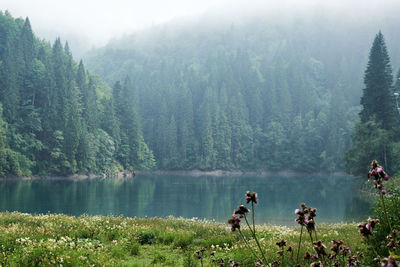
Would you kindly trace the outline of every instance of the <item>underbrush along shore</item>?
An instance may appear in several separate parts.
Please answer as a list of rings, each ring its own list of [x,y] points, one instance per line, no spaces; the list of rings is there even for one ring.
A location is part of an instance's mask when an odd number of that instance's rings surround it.
[[[213,262],[211,258],[224,260],[224,266],[229,266],[230,260],[240,263],[240,266],[253,266],[256,260],[239,235],[231,232],[229,225],[204,220],[177,218],[135,218],[107,216],[84,216],[77,217],[55,214],[36,215],[14,212],[2,212],[0,216],[0,265],[5,266],[200,266],[195,251],[204,248],[204,266],[221,266]],[[276,244],[283,239],[294,248],[299,241],[300,228],[283,226],[265,225],[256,225],[257,235],[268,259],[275,260],[280,258]],[[318,224],[319,237],[327,246],[331,246],[331,240],[342,240],[353,250],[362,252],[367,249],[360,236],[356,223],[320,224]],[[303,238],[304,245],[299,254],[304,255],[311,245],[310,240]],[[250,233],[247,229],[243,229],[243,234],[250,237]],[[256,246],[255,242],[250,238],[249,246]]]

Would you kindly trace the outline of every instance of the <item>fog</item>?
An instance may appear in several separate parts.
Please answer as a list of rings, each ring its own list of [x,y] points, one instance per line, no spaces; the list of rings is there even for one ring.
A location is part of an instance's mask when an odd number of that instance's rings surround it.
[[[172,21],[178,22],[182,21],[186,22],[193,19],[217,23],[223,20],[231,23],[235,22],[240,23],[241,19],[258,15],[272,17],[278,21],[290,19],[299,14],[313,16],[318,14],[322,20],[326,16],[341,18],[344,17],[355,20],[368,18],[370,20],[380,19],[385,20],[400,7],[399,1],[393,0],[355,0],[351,1],[341,0],[330,1],[312,0],[251,0],[247,1],[231,0],[151,0],[144,1],[132,0],[116,0],[112,1],[98,0],[37,0],[33,1],[27,0],[0,0],[0,10],[7,10],[15,17],[29,17],[34,30],[39,37],[52,41],[57,37],[68,40],[74,53],[78,57],[91,48],[105,45],[108,41],[139,30],[151,28]]]

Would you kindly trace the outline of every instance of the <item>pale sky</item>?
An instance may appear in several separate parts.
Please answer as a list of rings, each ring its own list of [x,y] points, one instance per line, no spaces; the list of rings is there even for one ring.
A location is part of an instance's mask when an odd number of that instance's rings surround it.
[[[112,38],[117,38],[135,31],[175,20],[185,19],[211,13],[223,16],[233,11],[242,14],[247,12],[251,13],[260,9],[267,9],[276,14],[305,10],[309,10],[313,7],[322,5],[336,11],[349,10],[356,12],[362,12],[366,8],[373,10],[383,5],[390,8],[395,2],[397,7],[400,0],[0,0],[0,10],[7,10],[15,17],[29,17],[35,34],[42,38],[52,41],[57,37],[67,40],[72,41],[71,49],[74,50],[73,45],[80,46],[80,49],[103,46]]]
[[[68,35],[72,34],[87,36],[94,41],[103,43],[110,38],[119,36],[125,33],[129,33],[136,30],[164,23],[174,19],[189,17],[202,14],[214,6],[226,1],[226,0],[143,0],[71,0],[0,0],[0,10],[8,10],[15,17],[29,17],[34,30],[39,34],[50,36],[60,31],[59,35],[65,34]]]

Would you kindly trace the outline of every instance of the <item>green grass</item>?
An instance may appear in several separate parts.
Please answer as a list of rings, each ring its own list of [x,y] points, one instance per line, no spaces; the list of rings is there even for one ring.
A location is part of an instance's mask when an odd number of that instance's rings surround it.
[[[226,267],[230,258],[244,266],[253,266],[256,260],[244,245],[237,232],[232,233],[228,225],[207,221],[178,218],[138,218],[90,216],[75,217],[63,215],[32,215],[13,212],[15,213],[0,213],[0,265],[5,266],[199,266],[200,262],[195,256],[195,251],[204,247],[204,266],[216,266],[211,263],[210,253],[215,250],[215,259],[223,258]],[[292,228],[280,226],[257,226],[257,234],[269,260],[273,261],[279,259],[275,243],[283,239],[296,250],[299,239],[300,227]],[[317,225],[318,238],[322,240],[329,249],[331,240],[344,240],[346,245],[351,247],[352,251],[364,251],[365,247],[359,234],[356,224],[337,224],[333,225]],[[310,240],[307,234],[303,236],[303,245],[300,255],[304,255],[306,248],[311,252]],[[255,247],[255,242],[250,239],[250,246]],[[244,229],[244,234],[250,236],[249,232]]]

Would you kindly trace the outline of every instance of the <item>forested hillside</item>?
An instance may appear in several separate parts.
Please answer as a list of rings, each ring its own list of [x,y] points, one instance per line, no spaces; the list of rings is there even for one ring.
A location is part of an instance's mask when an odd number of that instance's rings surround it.
[[[154,154],[158,169],[267,169],[274,170],[289,169],[303,171],[329,171],[342,170],[344,153],[350,145],[350,133],[357,118],[363,85],[362,80],[371,41],[381,25],[388,36],[389,52],[393,51],[392,64],[397,67],[400,57],[394,48],[400,46],[400,39],[393,33],[398,24],[394,23],[395,17],[389,14],[383,24],[373,18],[353,20],[335,15],[324,16],[323,12],[306,17],[300,15],[291,19],[263,18],[259,17],[231,23],[215,18],[205,18],[184,25],[174,24],[158,27],[126,37],[88,55],[86,61],[90,69],[111,84],[128,76],[135,88],[135,100],[141,120],[144,138]]]
[[[73,60],[67,42],[64,46],[58,38],[52,45],[40,40],[33,34],[29,20],[15,19],[7,12],[0,12],[0,175],[62,174],[85,173],[109,173],[136,168],[151,168],[154,164],[153,155],[143,140],[140,125],[133,99],[133,89],[128,80],[119,88],[119,93],[112,95],[110,88],[97,77],[86,71],[82,61],[78,64]],[[118,107],[114,106],[113,102],[118,102]]]
[[[386,38],[391,65],[396,69],[400,61],[399,47],[400,38],[395,34],[399,19],[388,12],[385,20],[379,21],[375,18],[350,21],[336,16],[296,16],[284,19],[254,17],[232,23],[222,19],[206,19],[183,24],[169,24],[149,29],[110,43],[106,48],[93,51],[84,60],[94,75],[87,71],[82,61],[78,64],[73,60],[68,43],[63,44],[59,38],[52,44],[38,39],[33,33],[28,19],[15,19],[6,11],[0,14],[0,151],[0,175],[10,175],[96,173],[113,173],[124,170],[143,169],[212,169],[327,171],[343,170],[344,164],[343,157],[351,142],[350,134],[358,117],[364,70],[367,63],[369,46],[380,25]]]

